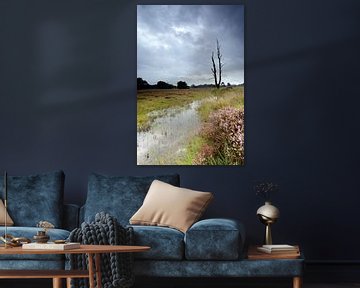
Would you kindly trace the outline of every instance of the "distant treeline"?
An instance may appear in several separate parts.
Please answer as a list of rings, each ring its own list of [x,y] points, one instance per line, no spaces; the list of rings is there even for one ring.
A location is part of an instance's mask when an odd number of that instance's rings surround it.
[[[137,88],[138,90],[147,89],[171,89],[175,88],[182,89],[188,89],[189,87],[185,81],[179,81],[176,86],[173,85],[165,82],[163,81],[158,81],[157,84],[153,85],[150,85],[147,81],[142,79],[143,78],[137,78]]]
[[[157,84],[153,85],[149,84],[146,80],[144,80],[141,78],[137,78],[137,88],[138,90],[151,89],[175,89],[173,88],[182,89],[188,89],[190,88],[186,82],[184,81],[179,81],[176,86],[165,82],[163,81],[158,81]],[[213,84],[206,84],[194,85],[195,84],[191,85],[191,88],[214,88],[217,87]],[[236,85],[232,85],[229,83],[225,84],[223,81],[221,84],[222,87],[241,86],[244,84]]]

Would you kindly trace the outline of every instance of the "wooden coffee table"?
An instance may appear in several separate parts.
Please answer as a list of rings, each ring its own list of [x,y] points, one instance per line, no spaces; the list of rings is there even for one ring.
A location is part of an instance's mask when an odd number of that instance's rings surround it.
[[[89,278],[89,288],[95,288],[95,281],[93,275],[95,274],[96,282],[98,288],[102,288],[101,279],[101,259],[100,254],[105,253],[115,253],[138,252],[144,252],[151,248],[147,246],[134,246],[112,245],[81,245],[79,249],[63,250],[25,250],[20,247],[4,248],[5,247],[0,248],[0,254],[8,255],[11,254],[15,255],[36,254],[87,254],[88,258],[88,270],[0,270],[0,279],[20,279],[43,278],[53,278],[53,288],[58,288],[62,287],[62,279],[66,278],[69,285],[71,278]]]

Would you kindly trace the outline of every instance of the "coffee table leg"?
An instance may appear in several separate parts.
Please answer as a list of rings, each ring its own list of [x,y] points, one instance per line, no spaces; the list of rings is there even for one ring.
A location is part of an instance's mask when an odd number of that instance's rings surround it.
[[[297,277],[293,277],[293,288],[301,288],[302,280],[302,278],[298,276]]]
[[[101,270],[101,255],[97,253],[95,256],[95,262],[96,276],[97,284],[97,288],[102,288]]]
[[[62,288],[62,279],[60,278],[53,278],[53,288]]]
[[[88,263],[89,279],[89,288],[95,288],[94,277],[94,265],[93,258],[94,254],[90,253],[88,253]]]
[[[67,286],[65,287],[70,288],[71,288],[71,278],[66,278],[66,284]]]

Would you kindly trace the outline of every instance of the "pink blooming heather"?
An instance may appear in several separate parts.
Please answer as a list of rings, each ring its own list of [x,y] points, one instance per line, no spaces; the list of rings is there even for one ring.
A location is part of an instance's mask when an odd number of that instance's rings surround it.
[[[208,146],[204,146],[198,157],[197,161],[202,162],[202,164],[209,164],[209,159],[221,155],[222,158],[225,158],[228,164],[243,164],[244,160],[244,113],[242,110],[231,107],[225,107],[227,108],[220,109],[214,112],[210,115],[209,120],[204,126],[202,130],[202,134],[208,141],[212,148],[210,150]]]

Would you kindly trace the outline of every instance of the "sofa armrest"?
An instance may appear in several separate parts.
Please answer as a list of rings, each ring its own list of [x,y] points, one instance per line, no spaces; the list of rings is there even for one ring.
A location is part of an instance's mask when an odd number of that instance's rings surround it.
[[[245,240],[245,230],[243,225],[237,220],[221,218],[214,218],[212,219],[207,219],[196,222],[186,233],[185,238],[185,258],[189,260],[234,260],[239,258],[242,253]]]
[[[79,227],[79,206],[74,204],[64,204],[63,209],[63,228],[70,231],[78,227]]]

